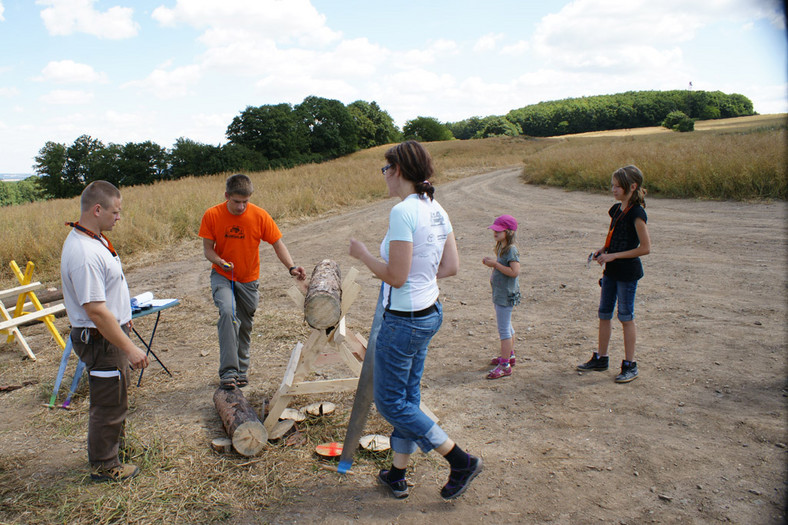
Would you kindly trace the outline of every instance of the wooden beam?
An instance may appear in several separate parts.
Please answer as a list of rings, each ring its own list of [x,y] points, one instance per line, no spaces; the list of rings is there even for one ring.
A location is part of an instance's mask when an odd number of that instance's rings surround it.
[[[40,282],[37,282],[5,290],[0,291],[0,299],[8,297],[17,296],[24,293],[42,288],[43,286]]]
[[[6,330],[10,328],[14,328],[33,320],[39,319],[56,313],[65,310],[65,305],[60,304],[31,313],[26,313],[18,317],[13,318],[0,322],[0,330]]]

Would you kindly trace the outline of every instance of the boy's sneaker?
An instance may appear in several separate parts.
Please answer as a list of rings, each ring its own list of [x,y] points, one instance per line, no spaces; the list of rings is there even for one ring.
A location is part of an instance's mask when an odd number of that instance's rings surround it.
[[[405,479],[393,482],[388,479],[389,470],[380,470],[378,477],[379,482],[390,489],[394,497],[398,499],[407,498],[409,496],[407,483]]]
[[[441,489],[441,498],[448,500],[456,498],[462,495],[466,490],[471,482],[482,470],[482,459],[469,454],[469,467],[459,470],[451,469],[448,483]]]
[[[588,362],[577,365],[577,370],[584,371],[604,371],[608,370],[609,366],[609,356],[600,356],[595,351],[592,357]]]
[[[94,467],[91,472],[91,479],[95,481],[122,481],[133,477],[137,475],[139,471],[138,467],[132,464],[122,464],[117,466],[108,468],[102,467]]]
[[[616,376],[615,381],[617,383],[626,383],[632,381],[638,377],[638,370],[636,362],[632,361],[627,367],[622,361],[621,373]]]

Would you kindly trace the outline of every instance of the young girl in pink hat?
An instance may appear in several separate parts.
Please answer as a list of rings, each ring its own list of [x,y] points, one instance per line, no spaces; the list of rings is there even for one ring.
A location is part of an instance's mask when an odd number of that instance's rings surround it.
[[[520,303],[519,278],[520,269],[519,252],[515,244],[515,235],[518,225],[514,217],[510,215],[501,215],[487,228],[493,230],[493,236],[496,243],[495,248],[496,257],[483,257],[483,264],[493,269],[491,276],[492,297],[495,310],[500,341],[500,355],[492,359],[491,364],[496,365],[487,375],[487,379],[496,379],[511,375],[515,361],[514,342],[513,338],[514,332],[511,322],[513,307]]]

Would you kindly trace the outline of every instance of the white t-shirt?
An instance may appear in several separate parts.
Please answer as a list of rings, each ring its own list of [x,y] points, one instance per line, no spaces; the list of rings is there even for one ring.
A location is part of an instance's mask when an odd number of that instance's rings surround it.
[[[409,312],[418,311],[429,307],[437,300],[439,293],[436,275],[442,257],[446,239],[453,229],[447,214],[437,201],[411,194],[391,209],[389,221],[389,228],[381,244],[380,250],[381,256],[385,261],[389,262],[389,249],[391,241],[404,241],[413,243],[413,252],[411,266],[406,282],[398,289],[384,283],[384,307],[393,310]]]
[[[89,302],[105,302],[107,307],[114,315],[119,324],[123,325],[131,321],[131,309],[129,289],[123,272],[119,256],[113,256],[104,243],[72,230],[65,240],[61,256],[61,274],[64,302],[71,327],[96,327],[82,306]]]

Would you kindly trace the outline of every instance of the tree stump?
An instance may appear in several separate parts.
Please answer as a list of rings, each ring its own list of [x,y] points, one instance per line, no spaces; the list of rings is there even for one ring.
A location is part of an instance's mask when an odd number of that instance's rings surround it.
[[[267,442],[268,438],[267,432],[257,416],[254,410],[244,396],[240,389],[226,390],[220,387],[216,391],[213,397],[215,406],[228,436],[231,438],[233,447],[239,454],[246,456],[253,456],[260,452]]]
[[[304,302],[305,321],[313,328],[322,330],[333,327],[341,320],[341,273],[338,265],[335,261],[327,259],[320,262],[313,271],[307,290]]]

